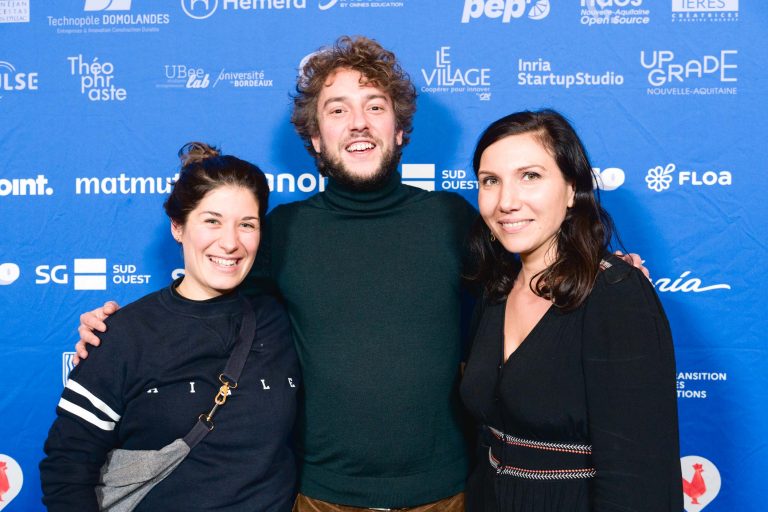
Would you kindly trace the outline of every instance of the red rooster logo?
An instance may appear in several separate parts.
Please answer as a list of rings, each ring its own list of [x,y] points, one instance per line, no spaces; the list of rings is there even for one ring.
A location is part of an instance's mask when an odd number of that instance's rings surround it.
[[[0,461],[0,502],[2,502],[3,495],[10,490],[10,484],[6,474],[7,465],[5,461]]]
[[[698,499],[700,497],[706,492],[706,485],[702,476],[703,468],[702,464],[698,463],[693,464],[694,474],[690,482],[683,478],[682,485],[683,483],[683,492],[692,499],[691,504],[699,504]]]

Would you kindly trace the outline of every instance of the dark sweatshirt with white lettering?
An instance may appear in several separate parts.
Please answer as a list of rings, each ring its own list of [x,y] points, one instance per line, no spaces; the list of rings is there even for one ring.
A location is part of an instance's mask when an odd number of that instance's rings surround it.
[[[100,336],[103,344],[91,350],[88,358],[72,371],[56,410],[57,416],[44,447],[47,457],[39,464],[45,505],[52,511],[98,511],[95,490],[101,468],[110,449],[156,450],[187,434],[201,413],[209,411],[220,385],[218,380],[238,335],[242,316],[239,295],[234,293],[206,301],[191,301],[183,298],[170,286],[126,306],[107,320],[108,331]],[[295,461],[290,445],[300,373],[285,311],[273,298],[251,299],[256,316],[255,339],[237,388],[216,414],[215,427],[164,481],[160,482],[140,503],[136,511],[178,510],[191,511],[290,511],[295,490]]]
[[[300,493],[333,503],[363,507],[409,507],[438,500],[463,491],[467,462],[457,384],[460,359],[460,282],[464,241],[477,212],[456,193],[426,191],[401,184],[397,172],[385,186],[373,192],[355,192],[330,179],[326,190],[304,201],[278,206],[267,218],[257,261],[246,285],[251,293],[269,290],[282,296],[290,318],[305,381],[297,426],[300,463]]]

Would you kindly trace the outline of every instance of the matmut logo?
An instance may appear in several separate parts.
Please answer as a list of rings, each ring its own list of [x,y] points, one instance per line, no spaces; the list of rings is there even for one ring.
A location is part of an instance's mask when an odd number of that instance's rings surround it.
[[[23,473],[19,464],[12,458],[8,455],[0,453],[0,510],[3,510],[6,506],[12,502],[19,493],[23,485]]]
[[[718,494],[721,486],[721,477],[718,469],[712,462],[703,457],[695,455],[681,457],[682,482],[684,498],[684,508],[686,512],[698,512],[702,510],[712,502]]]

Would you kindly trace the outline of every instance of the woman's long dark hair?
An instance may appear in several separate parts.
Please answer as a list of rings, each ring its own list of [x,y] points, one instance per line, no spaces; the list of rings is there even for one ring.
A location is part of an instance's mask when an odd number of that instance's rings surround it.
[[[556,238],[556,260],[532,279],[531,288],[535,294],[549,300],[562,309],[571,310],[582,304],[592,290],[601,260],[606,254],[615,229],[611,218],[599,203],[594,190],[592,168],[582,143],[572,126],[562,115],[552,110],[527,111],[511,114],[492,123],[481,135],[473,155],[473,166],[476,176],[483,152],[492,144],[509,136],[529,133],[537,138],[554,158],[566,181],[575,187],[573,206],[569,208]],[[508,252],[498,241],[492,241],[490,230],[482,219],[478,217],[469,239],[471,263],[468,279],[478,283],[483,287],[486,298],[492,301],[500,301],[509,294],[521,266],[518,256]]]

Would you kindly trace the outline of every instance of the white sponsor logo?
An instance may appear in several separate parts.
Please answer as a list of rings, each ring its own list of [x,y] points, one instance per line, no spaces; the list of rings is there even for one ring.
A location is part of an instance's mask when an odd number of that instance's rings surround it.
[[[699,58],[678,58],[672,50],[655,50],[647,52],[643,49],[640,53],[640,63],[642,67],[649,70],[647,77],[648,83],[652,86],[646,90],[649,95],[700,95],[723,94],[737,94],[737,87],[729,85],[738,82],[737,74],[738,64],[734,63],[738,50],[721,50],[717,55],[704,55]]]
[[[421,68],[422,77],[426,85],[421,87],[421,92],[432,93],[476,93],[481,101],[489,101],[491,96],[490,87],[490,68],[467,68],[453,67],[451,59],[450,46],[443,46],[435,52],[435,67],[430,69]]]
[[[731,22],[738,21],[739,17],[739,0],[672,0],[672,22]]]
[[[221,0],[221,6],[223,10],[246,11],[280,10],[301,9],[306,9],[306,0]],[[181,6],[183,11],[191,18],[200,20],[208,18],[216,12],[219,6],[219,0],[181,0]]]
[[[173,184],[178,178],[178,173],[172,177],[130,177],[121,172],[118,176],[101,178],[93,177],[79,177],[75,178],[75,195],[82,195],[101,194],[108,195],[158,194],[169,194]]]
[[[678,292],[687,293],[701,293],[721,289],[730,290],[731,286],[725,283],[710,285],[703,285],[702,280],[691,276],[692,271],[686,270],[676,279],[665,277],[657,279],[654,284],[658,292],[669,292],[674,293]]]
[[[194,19],[206,19],[215,13],[218,7],[218,0],[181,0],[181,6],[183,11],[190,17]]]
[[[30,0],[0,0],[0,23],[15,23],[30,22]]]
[[[580,22],[585,25],[591,26],[598,25],[646,25],[650,23],[650,10],[642,8],[643,4],[643,0],[581,0],[581,15]]]
[[[2,510],[10,504],[16,497],[23,486],[24,479],[22,470],[19,464],[12,458],[8,455],[0,453],[0,483],[5,484],[0,487],[0,510]]]
[[[518,71],[517,84],[521,86],[549,86],[569,88],[586,86],[587,87],[620,86],[624,84],[624,76],[613,71],[590,72],[580,71],[565,73],[554,73],[551,61],[539,58],[535,60],[518,59],[517,65]]]
[[[659,192],[667,190],[675,180],[675,176],[677,176],[677,184],[681,186],[685,185],[698,186],[712,186],[717,185],[724,186],[728,186],[732,184],[732,173],[726,170],[718,171],[708,170],[703,172],[692,170],[685,170],[677,171],[677,167],[675,163],[670,163],[665,166],[660,165],[650,168],[647,173],[645,180],[649,189]]]
[[[0,286],[5,285],[9,285],[16,281],[20,276],[20,269],[18,265],[14,263],[4,263],[0,265]]]
[[[101,11],[105,10],[110,11],[125,11],[131,9],[131,0],[85,0],[84,11]]]
[[[19,196],[42,195],[51,195],[55,192],[52,187],[48,186],[48,180],[45,175],[40,174],[35,178],[0,178],[0,196]]]
[[[124,101],[127,97],[127,92],[125,88],[116,87],[113,82],[115,69],[114,65],[109,61],[100,62],[98,57],[94,57],[89,63],[81,54],[73,57],[66,57],[70,65],[70,71],[71,75],[80,77],[80,92],[91,101]]]
[[[279,173],[275,174],[269,173],[265,173],[268,183],[270,191],[279,193],[283,193],[287,192],[292,193],[297,190],[306,193],[325,191],[325,179],[320,174],[304,173],[297,176],[291,173]]]
[[[75,290],[107,290],[107,260],[103,258],[79,258],[74,260],[73,270],[74,278],[73,286]],[[150,283],[151,274],[140,274],[135,264],[113,264],[112,268],[111,282],[116,285],[141,285]],[[69,276],[66,265],[38,265],[35,270],[37,277],[35,284],[69,284]]]
[[[695,455],[688,455],[680,459],[683,482],[684,508],[686,512],[698,512],[702,510],[715,499],[718,494],[721,487],[721,477],[718,468],[710,461],[703,457]]]
[[[18,72],[12,63],[5,61],[0,61],[0,98],[4,97],[1,94],[5,92],[28,91],[34,91],[38,90],[38,72]]]
[[[501,18],[501,23],[509,23],[513,18],[516,19],[523,17],[527,12],[527,17],[532,20],[540,20],[546,18],[550,12],[550,0],[465,0],[461,21],[463,23],[468,23],[473,19],[477,19],[483,17],[494,19]]]
[[[165,81],[155,86],[159,88],[174,88],[197,89],[207,88],[210,84],[210,74],[205,72],[203,68],[188,66],[181,64],[167,64],[163,66],[164,71]]]
[[[615,190],[625,183],[625,174],[622,168],[613,167],[602,169],[593,167],[593,185],[594,187],[604,191],[610,191]]]
[[[711,382],[723,382],[727,381],[727,372],[698,372],[682,371],[677,373],[676,382],[677,397],[688,399],[708,399],[708,389],[701,389]]]
[[[337,5],[341,8],[396,8],[405,6],[403,1],[380,1],[358,0],[318,0],[318,8],[321,10],[327,10]]]
[[[62,382],[65,387],[69,375],[74,368],[74,362],[75,352],[62,352]]]
[[[264,70],[229,71],[222,69],[218,74],[213,85],[215,87],[220,84],[228,84],[233,87],[238,88],[265,88],[273,86],[273,79],[267,78]]]
[[[404,184],[420,188],[424,190],[431,191],[435,190],[435,164],[407,164],[403,163],[401,168],[402,182]]]

